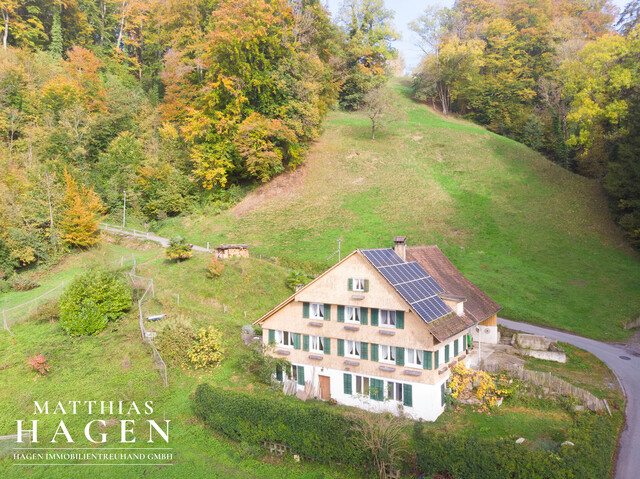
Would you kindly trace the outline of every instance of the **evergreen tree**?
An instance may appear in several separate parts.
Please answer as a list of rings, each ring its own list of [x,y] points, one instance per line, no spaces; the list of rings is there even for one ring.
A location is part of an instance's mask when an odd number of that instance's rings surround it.
[[[62,7],[60,3],[56,2],[53,9],[53,22],[51,30],[51,42],[49,46],[49,50],[52,56],[56,58],[62,58],[63,50],[62,28],[61,23],[61,9]]]

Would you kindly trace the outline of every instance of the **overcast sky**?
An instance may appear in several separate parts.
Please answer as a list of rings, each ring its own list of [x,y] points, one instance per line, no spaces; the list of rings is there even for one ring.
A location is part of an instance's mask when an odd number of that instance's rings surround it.
[[[394,20],[396,28],[401,34],[402,38],[394,43],[395,47],[403,53],[406,61],[407,69],[410,70],[418,64],[422,54],[421,50],[416,46],[417,38],[415,34],[408,27],[408,23],[414,20],[421,15],[425,8],[429,6],[436,6],[451,7],[455,0],[384,0],[386,7],[395,12]],[[328,6],[331,13],[334,18],[336,17],[344,0],[323,0]],[[621,11],[624,6],[630,0],[611,0]]]

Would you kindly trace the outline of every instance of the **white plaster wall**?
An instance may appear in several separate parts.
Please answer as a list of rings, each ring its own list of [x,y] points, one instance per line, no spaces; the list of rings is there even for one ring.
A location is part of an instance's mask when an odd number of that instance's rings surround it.
[[[430,384],[416,383],[404,380],[399,382],[412,385],[412,407],[405,407],[401,402],[392,400],[379,401],[373,400],[366,396],[354,394],[350,395],[344,395],[344,373],[352,374],[352,386],[355,393],[355,377],[357,373],[313,366],[305,365],[305,381],[312,381],[316,388],[319,383],[318,375],[330,377],[330,388],[331,398],[335,400],[340,404],[359,408],[374,412],[389,412],[395,415],[402,413],[415,420],[435,421],[445,409],[441,404],[441,386],[448,378],[448,373],[436,384]],[[385,380],[385,378],[372,376],[367,377]],[[302,385],[297,388],[303,389]]]
[[[474,326],[471,328],[471,332],[474,342],[480,342],[491,344],[497,344],[500,338],[497,326],[485,326],[479,325],[481,330],[479,333]]]

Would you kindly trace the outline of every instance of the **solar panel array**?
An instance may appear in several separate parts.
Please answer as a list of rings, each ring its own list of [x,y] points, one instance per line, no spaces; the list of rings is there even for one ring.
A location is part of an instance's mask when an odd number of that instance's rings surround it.
[[[380,272],[425,322],[429,323],[452,312],[437,294],[444,293],[443,288],[416,262],[405,263],[391,248],[386,249],[362,250],[363,254]]]

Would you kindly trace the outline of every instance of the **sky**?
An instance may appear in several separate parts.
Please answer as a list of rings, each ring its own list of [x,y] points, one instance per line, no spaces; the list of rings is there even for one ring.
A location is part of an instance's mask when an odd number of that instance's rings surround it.
[[[416,46],[417,40],[416,34],[409,29],[408,24],[422,14],[425,9],[429,6],[451,7],[455,0],[384,0],[386,8],[395,12],[394,22],[397,30],[401,35],[401,39],[393,43],[395,48],[402,52],[405,58],[406,64],[406,71],[410,71],[417,66],[422,55],[422,51]],[[344,0],[322,0],[326,3],[334,19],[336,17]],[[612,0],[612,3],[622,10],[629,0]]]

